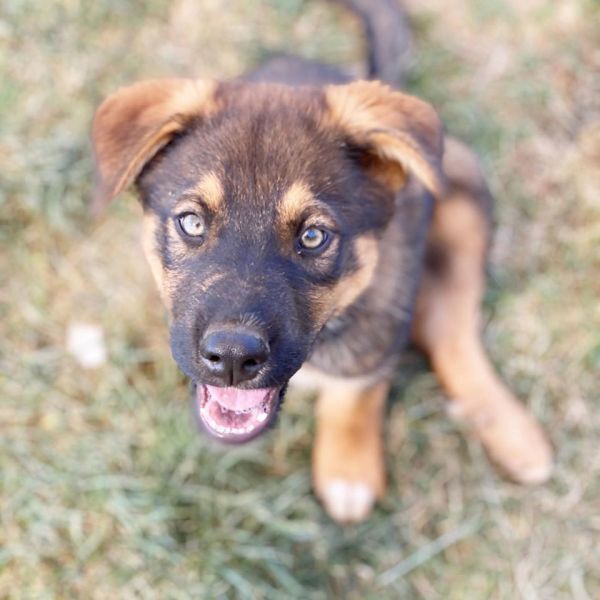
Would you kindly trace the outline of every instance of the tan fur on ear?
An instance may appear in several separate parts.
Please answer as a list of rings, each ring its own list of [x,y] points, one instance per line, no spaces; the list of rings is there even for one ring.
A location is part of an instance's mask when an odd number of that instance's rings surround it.
[[[192,118],[202,115],[208,115],[216,109],[214,97],[216,83],[212,81],[181,79],[143,81],[121,89],[107,98],[98,109],[94,118],[92,136],[96,165],[96,182],[92,204],[92,210],[99,211],[124,189],[131,185],[148,161],[171,140],[174,134],[182,130]]]
[[[444,178],[441,166],[443,150],[443,129],[440,119],[431,105],[414,97],[394,90],[388,86],[376,81],[359,81],[346,85],[333,85],[325,87],[325,96],[330,115],[335,125],[345,131],[351,139],[382,160],[397,165],[406,173],[413,173],[431,193],[439,197],[444,189]],[[385,180],[402,183],[405,179],[401,176],[393,178],[388,175]]]

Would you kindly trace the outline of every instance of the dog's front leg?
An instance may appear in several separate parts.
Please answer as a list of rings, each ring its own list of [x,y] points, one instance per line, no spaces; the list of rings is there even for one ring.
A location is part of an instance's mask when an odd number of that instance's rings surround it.
[[[329,515],[338,522],[345,523],[361,521],[368,516],[376,500],[383,495],[385,487],[382,422],[385,403],[391,383],[386,381],[367,387],[340,380],[339,384],[332,382],[320,387],[316,405],[317,429],[313,455],[313,478],[316,494],[322,501]]]

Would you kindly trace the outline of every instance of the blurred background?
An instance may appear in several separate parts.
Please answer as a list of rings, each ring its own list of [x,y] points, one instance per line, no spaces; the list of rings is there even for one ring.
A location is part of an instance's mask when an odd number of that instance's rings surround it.
[[[169,355],[165,318],[139,247],[141,211],[132,195],[123,195],[99,221],[86,213],[92,172],[88,131],[94,109],[105,95],[137,79],[163,76],[232,77],[258,62],[267,52],[281,50],[352,67],[362,64],[363,48],[357,21],[325,0],[94,0],[0,0],[0,598],[470,598],[600,598],[600,451],[599,375],[600,367],[600,162],[598,2],[589,1],[496,0],[406,1],[415,41],[408,89],[435,104],[449,130],[477,148],[497,199],[497,229],[486,308],[486,342],[499,371],[549,431],[559,457],[555,477],[547,486],[527,490],[499,479],[478,446],[444,415],[444,398],[423,360],[411,356],[400,371],[387,422],[389,493],[368,522],[345,530],[328,519],[310,492],[310,453],[313,424],[309,397],[290,397],[275,431],[252,445],[223,450],[198,435],[190,414],[186,383]],[[86,333],[95,340],[100,352],[87,363],[76,345]]]

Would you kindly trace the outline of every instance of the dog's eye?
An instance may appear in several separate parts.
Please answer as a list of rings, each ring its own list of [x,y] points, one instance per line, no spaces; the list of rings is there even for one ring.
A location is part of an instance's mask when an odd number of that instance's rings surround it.
[[[325,247],[329,239],[328,231],[312,226],[303,231],[299,238],[299,253],[303,250],[315,251]]]
[[[187,235],[191,237],[199,237],[203,235],[205,231],[205,223],[203,218],[199,215],[195,213],[186,213],[179,216],[178,220],[181,230]]]

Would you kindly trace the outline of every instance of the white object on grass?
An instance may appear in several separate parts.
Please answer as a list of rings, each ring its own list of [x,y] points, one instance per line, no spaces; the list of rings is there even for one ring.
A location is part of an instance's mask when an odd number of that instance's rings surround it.
[[[104,338],[104,334],[102,328],[98,325],[87,323],[75,322],[70,324],[67,333],[67,350],[84,369],[93,369],[101,366],[106,362],[107,354]]]

